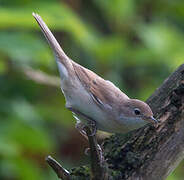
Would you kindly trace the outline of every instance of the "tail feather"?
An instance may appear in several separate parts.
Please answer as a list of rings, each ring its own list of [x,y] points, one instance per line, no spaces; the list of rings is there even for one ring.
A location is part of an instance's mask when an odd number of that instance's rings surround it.
[[[60,75],[66,75],[66,71],[68,72],[72,68],[72,64],[70,59],[68,57],[64,52],[59,44],[55,38],[52,33],[49,29],[45,23],[39,15],[35,13],[32,13],[32,14],[36,20],[42,31],[50,45],[53,50],[56,57],[57,62],[60,73]]]

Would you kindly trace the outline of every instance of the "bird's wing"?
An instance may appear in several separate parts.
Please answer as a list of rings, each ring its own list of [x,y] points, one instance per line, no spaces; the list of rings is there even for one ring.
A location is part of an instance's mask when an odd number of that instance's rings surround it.
[[[72,62],[74,70],[77,76],[81,83],[84,87],[90,94],[94,101],[98,106],[102,108],[105,107],[113,108],[113,106],[119,102],[121,102],[122,99],[126,99],[129,97],[125,94],[111,82],[106,80],[105,80],[93,72],[85,68],[74,62]]]

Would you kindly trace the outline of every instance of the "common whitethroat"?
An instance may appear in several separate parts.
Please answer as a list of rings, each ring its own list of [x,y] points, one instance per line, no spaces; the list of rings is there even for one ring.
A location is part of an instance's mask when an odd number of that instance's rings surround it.
[[[38,14],[32,13],[37,22],[50,45],[50,46],[54,53],[57,65],[59,70],[61,82],[61,89],[65,97],[66,101],[66,107],[74,113],[74,117],[78,120],[76,126],[80,128],[83,125],[89,125],[93,127],[96,133],[96,129],[108,132],[115,133],[124,133],[141,127],[148,123],[159,123],[154,117],[151,109],[148,104],[144,102],[137,99],[132,99],[130,98],[111,82],[102,78],[93,72],[71,60],[64,52],[55,38],[47,26],[42,19]]]

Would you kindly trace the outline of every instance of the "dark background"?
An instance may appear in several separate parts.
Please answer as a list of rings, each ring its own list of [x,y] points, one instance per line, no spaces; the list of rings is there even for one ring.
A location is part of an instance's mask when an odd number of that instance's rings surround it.
[[[84,150],[88,146],[86,141],[75,129],[75,121],[70,112],[64,108],[65,101],[59,87],[58,72],[52,53],[31,14],[33,11],[40,14],[49,26],[60,43],[68,56],[77,62],[95,72],[104,78],[110,80],[132,98],[138,98],[145,101],[154,91],[184,60],[184,0],[138,0],[93,0],[89,1],[85,0],[34,0],[0,0],[0,179],[12,180],[49,180],[58,179],[43,159],[49,154],[61,161],[63,166],[69,169],[72,167],[86,164],[90,160],[84,154]],[[172,174],[167,180],[183,180],[183,162]]]

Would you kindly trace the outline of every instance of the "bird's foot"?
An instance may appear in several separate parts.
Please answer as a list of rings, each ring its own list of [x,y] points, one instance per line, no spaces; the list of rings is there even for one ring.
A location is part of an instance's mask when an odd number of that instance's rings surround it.
[[[79,131],[81,135],[85,137],[87,140],[88,138],[85,130],[85,126],[87,126],[81,122],[77,122],[75,126],[75,128]]]
[[[96,134],[97,130],[96,124],[95,121],[88,121],[88,123],[86,126],[85,124],[81,122],[77,122],[75,126],[78,131],[84,136],[87,137],[86,130],[85,132],[85,127],[88,126],[91,130],[92,134],[91,132],[90,136],[94,136]]]
[[[67,107],[74,115],[74,116],[77,120],[76,128],[80,131],[81,134],[86,135],[85,128],[87,125],[91,130],[92,132],[90,136],[94,136],[96,134],[97,130],[96,121],[86,115],[75,109],[71,107]],[[79,118],[85,119],[84,120],[88,123],[86,124],[82,123]]]

